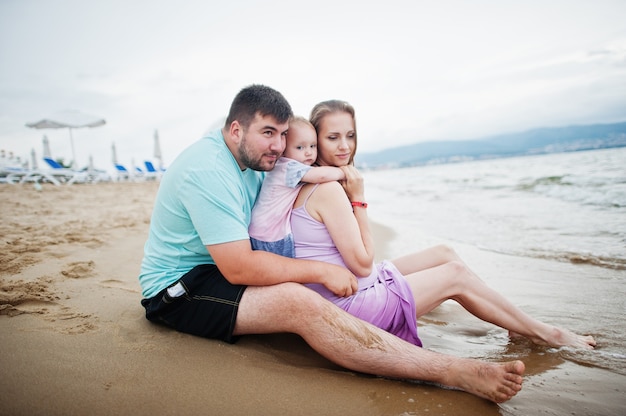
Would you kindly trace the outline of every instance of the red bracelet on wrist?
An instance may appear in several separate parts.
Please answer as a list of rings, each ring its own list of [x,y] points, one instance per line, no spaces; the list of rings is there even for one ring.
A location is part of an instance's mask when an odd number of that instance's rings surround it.
[[[369,205],[365,202],[355,201],[350,204],[354,207],[358,207],[367,208],[368,206]]]

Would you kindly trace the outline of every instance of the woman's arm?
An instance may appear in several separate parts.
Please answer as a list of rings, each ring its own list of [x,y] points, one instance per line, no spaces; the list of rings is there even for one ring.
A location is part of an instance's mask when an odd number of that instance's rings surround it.
[[[353,165],[341,166],[341,168],[346,178],[341,183],[352,205],[355,217],[359,226],[362,241],[366,251],[370,254],[370,262],[374,261],[374,242],[370,227],[369,221],[366,208],[367,208],[364,190],[364,179],[360,173]]]
[[[327,229],[349,270],[357,276],[368,276],[371,272],[373,266],[374,252],[374,246],[365,209],[360,208],[353,210],[350,201],[341,185],[337,182],[329,182],[320,185],[308,199],[307,208],[312,217],[325,224]]]

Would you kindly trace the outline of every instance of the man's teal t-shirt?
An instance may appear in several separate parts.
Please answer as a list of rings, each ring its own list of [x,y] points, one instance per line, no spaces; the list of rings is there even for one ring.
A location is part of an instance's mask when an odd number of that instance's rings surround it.
[[[152,214],[148,239],[145,246],[139,279],[144,297],[150,298],[177,280],[197,265],[215,263],[205,247],[209,245],[249,239],[248,230],[252,209],[265,174],[249,169],[242,171],[225,143],[221,130],[216,130],[184,150],[168,168],[161,180]]]

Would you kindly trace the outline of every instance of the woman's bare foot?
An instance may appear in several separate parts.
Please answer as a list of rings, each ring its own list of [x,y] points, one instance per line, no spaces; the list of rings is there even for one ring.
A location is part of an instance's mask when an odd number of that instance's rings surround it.
[[[523,380],[522,376],[525,370],[525,366],[523,362],[519,361],[512,361],[504,363],[492,363],[469,359],[457,362],[450,370],[451,379],[447,381],[451,387],[455,387],[467,392],[497,403],[501,403],[509,400],[521,390]]]
[[[535,337],[529,336],[528,338],[538,345],[545,345],[553,347],[561,347],[566,346],[591,350],[596,346],[596,340],[591,336],[579,335],[567,330],[555,327],[548,327],[548,329],[545,336],[541,337]],[[524,336],[509,330],[509,336],[513,338],[516,337],[520,337]]]

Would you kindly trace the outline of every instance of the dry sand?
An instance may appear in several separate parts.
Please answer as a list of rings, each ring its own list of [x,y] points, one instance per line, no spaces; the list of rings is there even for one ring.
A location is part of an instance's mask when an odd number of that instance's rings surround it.
[[[483,358],[496,360],[523,357],[528,369],[524,390],[510,402],[499,406],[465,393],[432,386],[379,378],[347,371],[323,359],[295,335],[247,336],[235,345],[185,335],[150,323],[144,317],[137,277],[157,182],[61,186],[44,185],[40,192],[31,185],[0,185],[1,207],[0,245],[0,415],[216,414],[214,415],[501,415],[593,415],[626,414],[624,376],[550,357],[526,343],[513,343],[505,352],[486,349]],[[443,306],[423,320],[429,329],[420,333],[427,347],[466,357],[466,339],[436,330],[445,327],[449,319],[458,316],[453,306]],[[394,237],[383,226],[374,227],[381,259],[385,253],[385,242]],[[467,318],[458,323],[467,332],[482,325]]]

